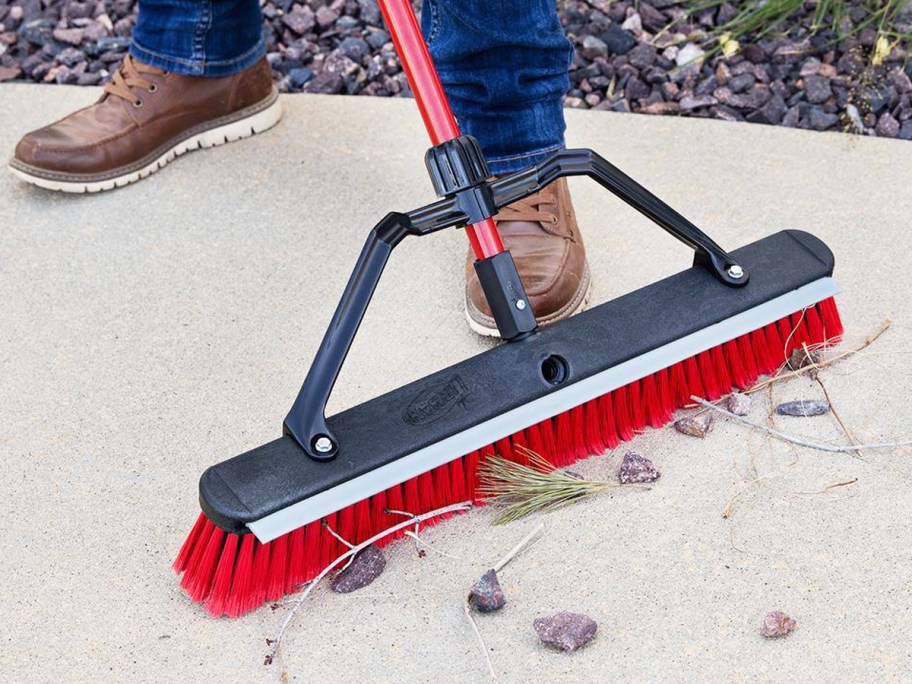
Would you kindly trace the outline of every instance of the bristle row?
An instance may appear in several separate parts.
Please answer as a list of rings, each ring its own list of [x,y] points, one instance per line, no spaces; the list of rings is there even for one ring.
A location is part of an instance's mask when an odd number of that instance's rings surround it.
[[[201,513],[174,563],[175,570],[184,573],[181,584],[193,601],[203,602],[210,615],[235,617],[299,588],[347,550],[336,535],[355,545],[404,520],[401,512],[416,515],[465,500],[476,500],[479,464],[494,454],[515,462],[527,463],[529,449],[559,467],[618,446],[621,441],[629,441],[648,426],[658,427],[671,421],[674,411],[689,403],[691,394],[715,400],[735,387],[745,389],[755,383],[759,375],[776,372],[793,350],[805,344],[816,346],[836,342],[843,332],[835,302],[829,298],[812,307],[706,351],[523,430],[330,515],[263,545],[251,535],[225,534]],[[377,542],[380,546],[403,536],[402,530]],[[424,528],[439,521],[437,517],[421,523]]]

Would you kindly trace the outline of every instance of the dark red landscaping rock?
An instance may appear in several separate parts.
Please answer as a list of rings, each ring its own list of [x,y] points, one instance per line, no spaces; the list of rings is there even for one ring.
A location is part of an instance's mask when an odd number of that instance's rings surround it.
[[[628,451],[625,455],[617,473],[620,484],[635,484],[650,483],[657,480],[661,477],[661,473],[654,465],[651,460],[632,451]]]
[[[544,645],[564,651],[575,651],[590,642],[595,636],[597,629],[597,623],[587,615],[562,611],[551,617],[543,618],[536,618],[533,622],[533,627]]]
[[[506,600],[495,570],[490,568],[471,588],[469,594],[469,601],[479,611],[485,613],[493,612],[500,609],[506,604]]]
[[[329,587],[337,593],[349,593],[372,583],[384,570],[386,563],[382,550],[375,545],[370,545],[357,554],[349,566],[334,576]]]

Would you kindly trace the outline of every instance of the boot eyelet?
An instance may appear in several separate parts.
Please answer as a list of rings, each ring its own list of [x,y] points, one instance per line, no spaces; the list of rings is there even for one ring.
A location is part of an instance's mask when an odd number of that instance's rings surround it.
[[[157,91],[158,90],[158,86],[154,83],[149,86],[148,91],[149,93],[153,93]]]
[[[139,108],[143,106],[143,101],[140,99],[136,99],[138,100],[134,100],[132,104],[135,108]]]

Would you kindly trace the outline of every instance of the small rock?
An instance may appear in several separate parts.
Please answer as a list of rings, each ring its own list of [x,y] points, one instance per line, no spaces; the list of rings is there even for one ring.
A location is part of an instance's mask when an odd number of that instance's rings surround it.
[[[884,112],[879,118],[876,125],[875,130],[878,136],[883,137],[888,137],[893,138],[898,137],[900,129],[900,123],[888,112]]]
[[[282,23],[298,35],[304,35],[313,28],[315,24],[314,13],[309,7],[303,7],[299,5],[295,5],[291,11],[282,17]]]
[[[627,54],[629,64],[638,69],[643,70],[652,65],[655,61],[657,53],[656,49],[651,45],[644,43],[640,43]]]
[[[326,5],[322,5],[316,10],[315,17],[317,25],[323,28],[327,28],[336,22],[339,17],[338,13]]]
[[[350,59],[358,63],[362,61],[364,57],[368,56],[370,52],[370,48],[367,42],[361,39],[352,37],[346,37],[339,45],[337,50]]]
[[[617,473],[618,479],[621,484],[627,484],[650,483],[659,479],[661,475],[660,471],[655,467],[651,460],[632,451],[628,451],[625,455]]]
[[[80,28],[72,28],[68,29],[55,29],[52,34],[55,40],[72,45],[77,46],[83,42],[84,34],[84,30]]]
[[[718,104],[718,100],[714,97],[710,95],[705,95],[701,96],[686,96],[682,97],[679,103],[682,111],[691,111],[695,109],[706,107]]]
[[[791,353],[786,363],[787,367],[791,370],[798,370],[805,367],[816,364],[820,359],[820,355],[818,351],[812,350],[807,351],[803,348],[796,348]]]
[[[704,50],[694,43],[688,43],[679,49],[675,62],[680,67],[685,68],[692,68],[696,74],[702,66],[705,53]]]
[[[756,64],[761,64],[766,60],[766,56],[762,48],[755,44],[743,45],[740,51],[744,58],[750,62]]]
[[[319,74],[308,82],[304,87],[304,91],[309,93],[324,94],[337,94],[343,89],[344,85],[343,79],[341,75],[337,73],[328,71],[324,71]]]
[[[601,40],[606,46],[608,53],[618,55],[623,55],[629,52],[636,44],[636,40],[632,34],[613,23],[602,35]]]
[[[493,612],[500,609],[506,604],[506,600],[495,570],[490,568],[471,588],[469,594],[469,601],[479,611],[485,613]]]
[[[585,59],[594,60],[599,57],[606,58],[609,52],[608,47],[605,42],[595,36],[586,35],[583,40],[580,48],[580,52]]]
[[[805,91],[808,102],[815,104],[820,104],[824,102],[833,95],[829,79],[823,76],[815,75],[810,75],[805,78]]]
[[[677,114],[681,108],[679,104],[675,102],[663,102],[665,101],[651,103],[639,108],[637,111],[641,113],[657,115],[662,115]]]
[[[17,67],[6,67],[0,66],[0,83],[16,79],[22,76],[22,71]]]
[[[855,129],[855,133],[864,133],[865,129],[865,124],[857,108],[854,104],[847,104],[845,110],[850,122]]]
[[[711,413],[706,412],[696,416],[690,416],[677,420],[674,424],[675,429],[679,432],[686,435],[694,437],[703,438],[711,431],[714,423],[713,417]]]
[[[837,125],[838,121],[838,117],[834,114],[828,113],[818,107],[811,108],[808,122],[811,128],[815,130],[822,131],[827,130]]]
[[[783,403],[777,406],[776,411],[779,415],[798,417],[810,417],[823,415],[829,412],[830,408],[829,403],[825,401],[815,400],[799,400],[790,402]]]
[[[752,400],[749,395],[737,392],[733,392],[729,397],[727,403],[727,407],[730,412],[739,416],[745,416],[749,414],[752,406]]]
[[[763,637],[768,638],[780,638],[786,636],[797,627],[797,622],[781,611],[774,611],[769,613],[764,617],[760,632]]]
[[[549,618],[536,618],[533,622],[533,627],[541,640],[545,645],[565,651],[574,651],[590,642],[597,632],[597,623],[586,615],[562,611]]]
[[[386,563],[382,550],[372,543],[357,554],[352,562],[348,567],[336,574],[329,587],[337,593],[349,593],[372,583],[384,570]]]
[[[641,16],[637,13],[634,13],[625,20],[621,26],[621,28],[630,32],[636,35],[640,35],[643,31]]]
[[[289,85],[297,89],[301,88],[313,78],[313,73],[308,69],[301,67],[290,70],[287,75]]]

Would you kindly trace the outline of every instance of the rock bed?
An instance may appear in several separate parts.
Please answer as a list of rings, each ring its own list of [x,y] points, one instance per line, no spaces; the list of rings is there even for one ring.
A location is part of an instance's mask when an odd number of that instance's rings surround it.
[[[563,25],[577,49],[571,68],[572,88],[566,99],[567,107],[713,118],[912,139],[912,63],[900,47],[894,47],[879,66],[872,65],[877,32],[867,28],[854,37],[841,40],[830,30],[810,35],[811,12],[788,35],[741,41],[740,51],[726,58],[706,36],[735,14],[729,3],[687,17],[676,0],[657,0],[636,3],[631,0],[560,0],[558,5]],[[282,91],[392,96],[408,94],[408,86],[374,0],[270,0],[262,3],[269,61]],[[103,83],[125,54],[134,21],[134,0],[0,0],[0,81],[20,80],[86,85]],[[863,10],[859,1],[853,18],[860,22]]]

